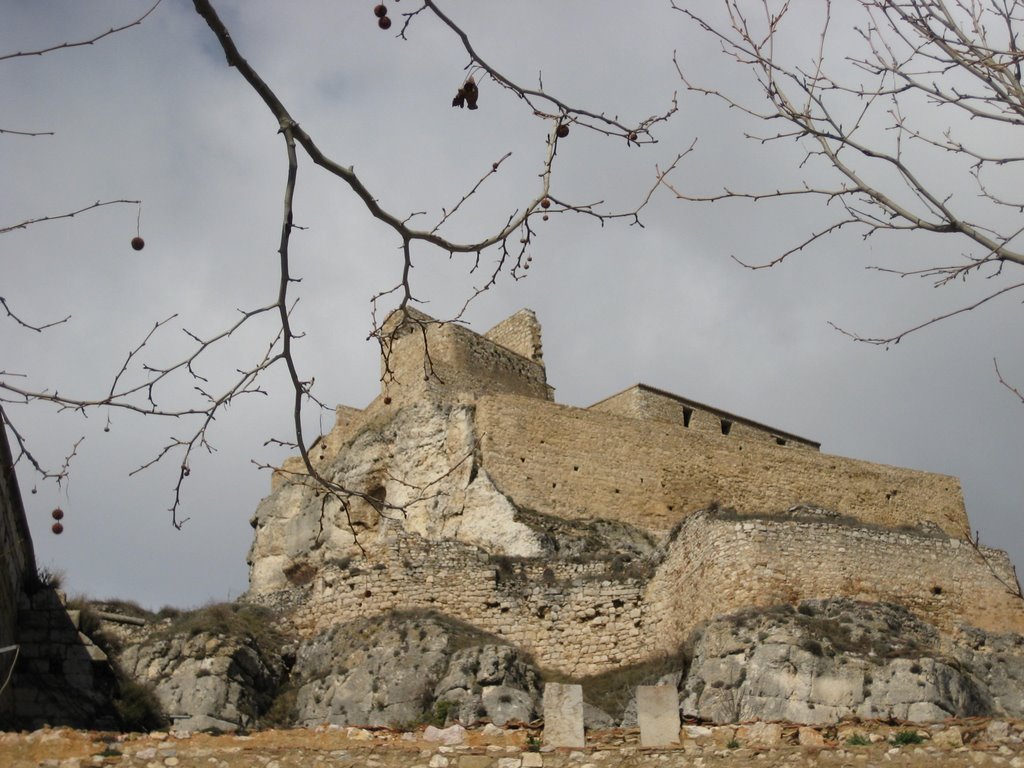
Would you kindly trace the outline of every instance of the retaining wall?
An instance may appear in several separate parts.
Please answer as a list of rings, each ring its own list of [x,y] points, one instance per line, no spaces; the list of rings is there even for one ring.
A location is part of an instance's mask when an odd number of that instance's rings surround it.
[[[993,632],[1024,631],[1024,609],[991,574],[1011,577],[1010,563],[1002,552],[985,550],[986,564],[966,542],[937,533],[885,531],[818,520],[745,518],[701,512],[687,518],[668,545],[666,557],[651,577],[632,571],[616,571],[615,559],[578,563],[493,557],[473,546],[451,541],[429,541],[413,535],[395,534],[363,557],[330,563],[287,592],[252,597],[261,602],[293,605],[291,620],[304,638],[344,621],[399,610],[431,610],[471,624],[531,653],[542,667],[573,675],[595,674],[674,651],[700,622],[744,608],[839,596],[901,604],[948,633],[964,622]]]

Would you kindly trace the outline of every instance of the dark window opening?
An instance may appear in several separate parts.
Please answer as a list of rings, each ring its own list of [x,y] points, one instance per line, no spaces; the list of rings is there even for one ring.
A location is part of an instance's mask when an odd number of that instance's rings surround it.
[[[732,427],[732,423],[730,420],[722,419],[721,422],[721,433],[724,435],[729,435]]]
[[[683,407],[683,421],[684,427],[688,428],[693,414],[693,409],[688,407]]]
[[[788,442],[786,440],[780,437],[776,437],[775,440],[776,444],[781,446],[785,446]]]

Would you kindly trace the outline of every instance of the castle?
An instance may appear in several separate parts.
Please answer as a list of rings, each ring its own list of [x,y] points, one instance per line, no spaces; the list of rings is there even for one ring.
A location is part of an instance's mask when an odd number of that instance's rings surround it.
[[[287,608],[297,634],[308,638],[340,621],[401,610],[429,610],[472,624],[528,651],[542,667],[578,677],[601,672],[671,652],[698,623],[737,609],[832,596],[899,603],[950,634],[963,623],[988,630],[1024,632],[1024,605],[1006,591],[1016,576],[1004,552],[974,546],[959,483],[956,478],[823,454],[817,442],[640,383],[585,409],[557,404],[546,378],[539,325],[532,311],[521,310],[482,335],[407,309],[394,313],[382,327],[382,392],[364,409],[338,407],[336,425],[308,451],[314,470],[343,493],[332,493],[310,480],[302,458],[290,458],[274,475],[271,492],[253,516],[249,600]]]

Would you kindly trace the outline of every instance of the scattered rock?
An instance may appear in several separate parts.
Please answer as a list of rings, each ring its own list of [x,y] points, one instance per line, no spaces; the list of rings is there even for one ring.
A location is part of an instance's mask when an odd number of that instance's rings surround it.
[[[443,729],[436,728],[435,726],[429,726],[425,729],[423,737],[425,741],[434,742],[446,745],[454,745],[464,743],[466,736],[466,729],[458,723]]]

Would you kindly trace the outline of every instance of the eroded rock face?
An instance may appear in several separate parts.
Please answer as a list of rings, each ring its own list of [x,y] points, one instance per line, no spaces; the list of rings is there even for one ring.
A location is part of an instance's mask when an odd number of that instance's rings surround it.
[[[502,726],[510,722],[529,722],[537,716],[540,680],[536,670],[520,659],[521,655],[516,649],[506,645],[482,645],[459,650],[451,658],[446,674],[433,689],[436,701],[450,702],[456,705],[455,718],[465,724],[474,723],[486,716],[496,725]]]
[[[230,730],[254,725],[275,696],[283,674],[281,659],[259,646],[253,638],[225,637],[209,632],[154,638],[126,648],[118,655],[117,661],[123,672],[136,681],[152,686],[165,714],[175,718],[175,726],[188,730]]]
[[[344,725],[391,726],[416,723],[442,715],[467,725],[486,717],[497,724],[534,719],[538,708],[539,676],[513,647],[493,643],[479,633],[431,617],[394,615],[381,620],[350,622],[336,626],[299,646],[291,684],[296,688],[295,723],[306,726],[325,722]]]
[[[289,575],[299,566],[317,569],[325,558],[362,555],[354,540],[371,549],[390,524],[400,524],[406,531],[430,540],[452,539],[480,546],[488,552],[519,557],[537,557],[544,554],[541,534],[516,519],[516,508],[494,485],[478,463],[471,405],[426,401],[374,413],[351,434],[328,436],[323,442],[336,448],[309,451],[318,471],[332,483],[367,494],[368,498],[352,497],[343,504],[300,482],[304,469],[291,459],[283,479],[260,505],[250,522],[256,533],[247,559],[250,565],[250,594],[268,593],[289,587]],[[346,424],[335,430],[350,429]]]
[[[712,621],[696,638],[692,664],[681,686],[682,714],[720,723],[759,719],[815,723],[834,722],[849,716],[928,722],[957,716],[1021,716],[1020,675],[1024,668],[1024,651],[1019,640],[977,634],[977,648],[973,649],[941,641],[937,631],[902,608],[887,604],[862,604],[850,600],[804,601],[795,611],[791,606],[749,611]],[[983,637],[1003,652],[982,651]]]

